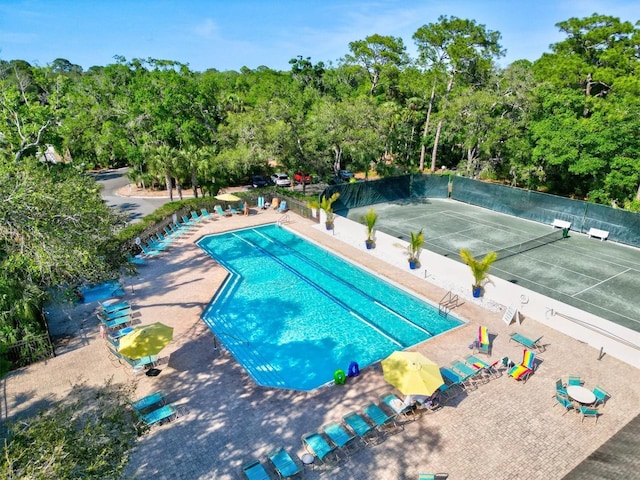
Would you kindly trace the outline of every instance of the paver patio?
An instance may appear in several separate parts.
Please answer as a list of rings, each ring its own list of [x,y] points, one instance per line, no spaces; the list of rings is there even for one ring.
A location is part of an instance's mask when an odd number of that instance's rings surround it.
[[[328,386],[311,393],[257,387],[232,357],[217,342],[199,317],[227,273],[192,242],[208,233],[275,221],[281,216],[270,210],[255,214],[207,221],[158,258],[141,267],[137,276],[125,279],[126,299],[134,303],[141,323],[160,321],[174,327],[174,342],[163,352],[171,356],[158,377],[139,376],[136,381],[138,397],[159,389],[167,392],[169,401],[186,407],[190,413],[177,421],[155,428],[139,440],[126,472],[137,478],[172,479],[239,479],[242,464],[264,456],[274,447],[283,446],[293,454],[302,455],[300,436],[365,404],[392,389],[383,379],[378,364],[361,370],[360,376],[343,386]],[[564,476],[640,412],[640,388],[637,369],[608,355],[598,361],[598,351],[528,318],[517,331],[534,338],[543,334],[547,350],[539,356],[543,363],[525,385],[505,375],[463,395],[439,411],[404,425],[403,429],[374,446],[362,449],[332,471],[307,470],[305,478],[337,478],[416,479],[419,471],[446,472],[451,479],[484,478],[503,479],[526,478],[555,479]],[[58,329],[75,333],[54,359],[16,371],[3,379],[2,419],[15,418],[63,397],[79,379],[98,385],[111,376],[117,381],[135,381],[108,361],[96,320],[89,310],[66,307],[53,310]],[[454,310],[470,323],[415,347],[442,366],[471,353],[468,347],[479,324],[488,325],[494,339],[492,361],[505,356],[521,359],[523,348],[508,339],[513,329],[501,321],[501,313],[483,308],[470,300]],[[406,268],[389,264],[333,237],[310,221],[291,213],[288,227],[438,303],[446,292],[441,287],[407,274]],[[573,374],[582,376],[589,388],[601,383],[612,395],[597,423],[553,407],[552,396],[555,379]]]

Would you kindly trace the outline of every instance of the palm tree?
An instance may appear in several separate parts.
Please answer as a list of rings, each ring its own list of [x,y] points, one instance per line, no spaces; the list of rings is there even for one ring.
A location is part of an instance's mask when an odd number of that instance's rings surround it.
[[[479,296],[483,283],[488,277],[488,273],[493,263],[497,260],[498,256],[496,252],[488,252],[483,259],[479,260],[474,257],[468,249],[461,249],[460,254],[462,261],[470,267],[474,280],[473,288],[474,292],[474,296]]]
[[[367,231],[367,237],[366,242],[369,249],[374,245],[373,238],[373,230],[378,218],[378,215],[372,207],[363,218]]]
[[[330,230],[333,226],[334,215],[332,207],[333,203],[339,198],[340,194],[341,193],[335,192],[331,197],[327,197],[323,195],[319,201],[315,200],[309,202],[309,208],[319,209],[318,208],[324,211],[326,216],[325,223],[326,227]]]
[[[418,233],[410,232],[411,238],[408,247],[408,251],[409,255],[408,259],[410,266],[410,268],[415,269],[419,262],[419,257],[424,241],[424,233],[422,228]]]

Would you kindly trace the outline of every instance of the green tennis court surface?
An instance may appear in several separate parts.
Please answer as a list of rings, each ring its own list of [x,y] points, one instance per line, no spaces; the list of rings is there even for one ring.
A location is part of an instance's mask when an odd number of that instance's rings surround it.
[[[608,241],[603,241],[570,231],[568,238],[562,239],[561,230],[556,230],[556,238],[549,239],[550,243],[539,245],[524,245],[525,251],[518,253],[519,245],[554,232],[552,227],[451,200],[430,198],[410,201],[383,203],[350,209],[346,212],[338,212],[359,223],[364,214],[373,207],[379,216],[376,229],[406,241],[412,232],[425,228],[425,248],[461,262],[458,251],[465,247],[477,256],[508,247],[513,247],[501,254],[491,269],[490,274],[634,330],[640,332],[640,305],[636,304],[637,292],[640,285],[640,250]]]

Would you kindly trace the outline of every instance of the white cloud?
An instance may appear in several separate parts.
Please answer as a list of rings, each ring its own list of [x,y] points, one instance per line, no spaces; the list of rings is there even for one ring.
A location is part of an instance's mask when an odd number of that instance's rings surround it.
[[[207,18],[199,24],[194,27],[194,30],[197,35],[206,38],[215,38],[219,30],[217,25],[215,21],[211,18]]]

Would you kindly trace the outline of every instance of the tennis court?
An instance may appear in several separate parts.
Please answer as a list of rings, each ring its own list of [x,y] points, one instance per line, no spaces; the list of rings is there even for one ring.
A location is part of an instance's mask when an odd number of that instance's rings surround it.
[[[403,240],[408,240],[411,231],[416,232],[423,228],[425,233],[425,248],[460,262],[459,250],[466,247],[476,256],[506,248],[491,269],[490,274],[634,330],[640,332],[640,305],[635,303],[640,282],[640,250],[608,241],[601,241],[579,233],[569,232],[568,238],[562,238],[562,231],[543,224],[518,218],[453,200],[436,198],[422,198],[355,207],[338,213],[358,222],[372,206],[379,216],[376,226],[378,230]],[[519,245],[549,234],[553,236],[527,244]],[[519,252],[521,246],[526,250]]]

